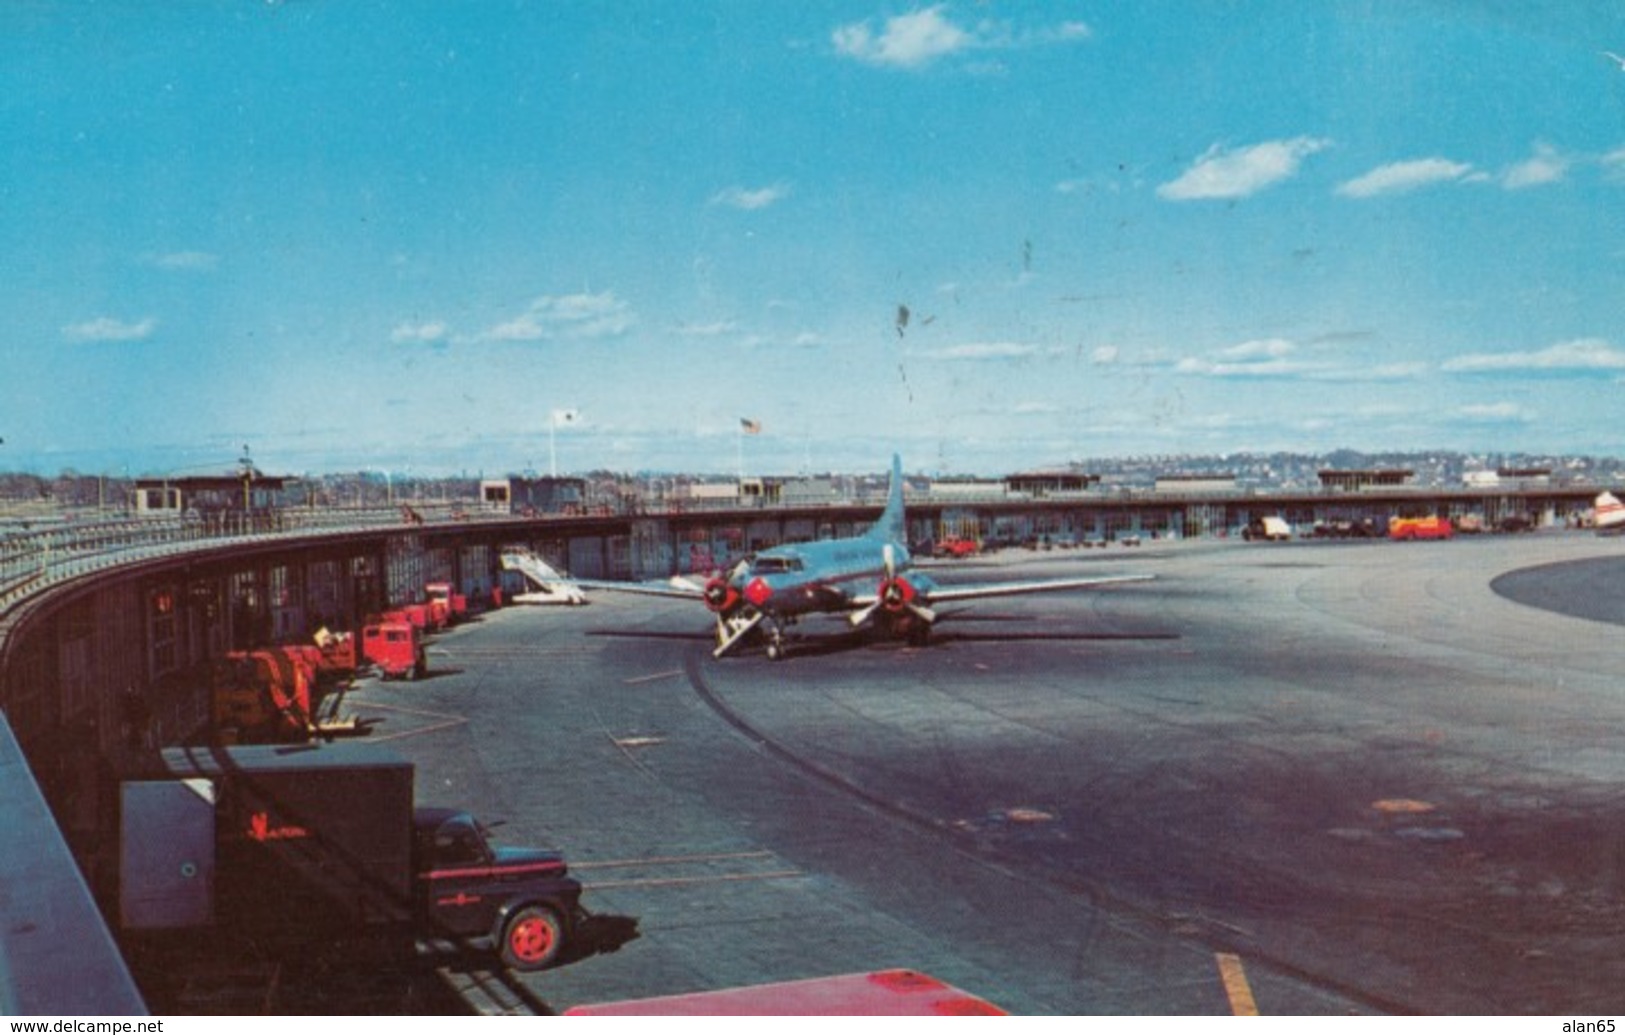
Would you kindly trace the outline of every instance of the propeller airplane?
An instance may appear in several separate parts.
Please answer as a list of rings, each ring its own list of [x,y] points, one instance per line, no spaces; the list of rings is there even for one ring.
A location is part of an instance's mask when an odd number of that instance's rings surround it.
[[[785,629],[811,613],[841,614],[853,629],[875,627],[919,646],[926,643],[939,616],[935,604],[984,598],[1080,589],[1151,580],[1151,575],[1104,576],[944,587],[912,567],[907,543],[901,460],[894,455],[887,502],[877,522],[863,536],[783,545],[759,551],[701,584],[679,576],[666,583],[576,582],[584,588],[702,600],[715,617],[717,642],[712,654],[719,659],[752,640],[763,642],[768,659],[781,660],[786,654]]]

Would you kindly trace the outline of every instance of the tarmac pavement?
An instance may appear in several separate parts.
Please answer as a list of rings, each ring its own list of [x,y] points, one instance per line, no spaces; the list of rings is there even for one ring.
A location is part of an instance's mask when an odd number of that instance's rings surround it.
[[[1100,572],[1157,574],[1153,583],[983,602],[945,617],[928,648],[854,641],[837,623],[806,622],[788,660],[770,663],[758,651],[712,660],[708,612],[693,604],[599,593],[588,608],[509,608],[449,632],[430,645],[428,680],[363,684],[347,704],[418,765],[419,802],[470,807],[509,841],[562,848],[585,885],[594,921],[562,967],[512,978],[541,1009],[896,967],[913,967],[1020,1014],[1221,1014],[1255,1003],[1262,1013],[1594,1014],[1616,1009],[1625,978],[1625,714],[1617,642],[1625,583],[1588,574],[1625,557],[1625,541],[1554,532],[1436,542],[1147,543],[1144,548],[1008,554],[989,562],[934,566],[939,582]],[[1518,602],[1524,600],[1607,598],[1582,618]]]

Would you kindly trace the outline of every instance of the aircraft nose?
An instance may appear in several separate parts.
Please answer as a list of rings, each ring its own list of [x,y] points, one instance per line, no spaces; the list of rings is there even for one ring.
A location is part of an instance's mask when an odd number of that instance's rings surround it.
[[[750,581],[745,588],[744,595],[754,606],[761,607],[772,595],[772,589],[764,579],[758,576]]]

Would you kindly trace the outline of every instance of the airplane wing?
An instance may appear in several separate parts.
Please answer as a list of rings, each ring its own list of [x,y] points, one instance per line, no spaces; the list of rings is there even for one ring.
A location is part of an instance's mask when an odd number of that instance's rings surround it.
[[[704,599],[704,587],[680,576],[675,576],[666,582],[633,582],[598,580],[568,578],[557,580],[564,584],[578,587],[584,590],[603,591],[672,598],[691,599]]]
[[[976,584],[960,586],[931,585],[928,589],[922,589],[921,595],[927,605],[955,601],[1069,590],[1085,589],[1117,584],[1150,581],[1156,576],[1148,575],[1103,576],[1079,578],[1003,583]],[[877,594],[867,594],[852,600],[854,608],[875,603],[878,599]]]

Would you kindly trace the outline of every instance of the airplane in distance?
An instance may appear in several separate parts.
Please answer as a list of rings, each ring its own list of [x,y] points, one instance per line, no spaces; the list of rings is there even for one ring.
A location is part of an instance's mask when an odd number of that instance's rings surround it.
[[[950,586],[939,585],[926,574],[913,569],[907,547],[901,460],[894,454],[887,503],[877,522],[861,536],[771,547],[746,557],[701,585],[680,576],[661,584],[577,581],[585,588],[702,600],[715,617],[716,645],[712,655],[721,658],[749,641],[760,640],[770,660],[785,658],[785,630],[810,614],[841,614],[853,630],[872,627],[917,645],[925,645],[939,616],[933,605],[984,598],[1079,589],[1150,580],[1152,575],[1128,575]]]

